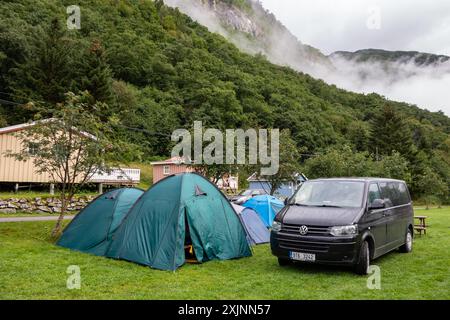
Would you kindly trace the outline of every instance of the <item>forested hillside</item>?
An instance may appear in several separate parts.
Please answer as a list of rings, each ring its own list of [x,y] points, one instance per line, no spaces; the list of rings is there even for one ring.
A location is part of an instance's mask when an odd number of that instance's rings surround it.
[[[54,106],[63,101],[65,92],[89,91],[95,101],[105,102],[108,107],[103,110],[94,110],[103,118],[114,119],[116,136],[134,145],[134,151],[128,155],[129,161],[146,161],[157,156],[169,156],[171,147],[170,134],[174,129],[192,126],[193,120],[203,120],[206,126],[221,128],[273,127],[290,130],[294,140],[304,156],[299,160],[307,173],[312,177],[324,174],[322,168],[328,168],[327,175],[367,175],[378,174],[376,163],[382,163],[384,172],[394,177],[407,179],[411,183],[415,198],[428,195],[430,188],[426,181],[433,183],[434,193],[443,199],[448,198],[448,184],[450,177],[450,119],[441,113],[432,113],[407,104],[389,101],[375,94],[367,95],[356,94],[341,90],[286,67],[272,65],[262,55],[253,56],[242,53],[222,37],[212,33],[177,10],[166,7],[162,1],[122,1],[118,0],[78,1],[81,9],[81,30],[66,30],[66,6],[73,5],[72,1],[45,0],[20,0],[0,2],[0,125],[15,124],[33,119],[33,109],[30,103]],[[333,172],[333,167],[346,169]]]

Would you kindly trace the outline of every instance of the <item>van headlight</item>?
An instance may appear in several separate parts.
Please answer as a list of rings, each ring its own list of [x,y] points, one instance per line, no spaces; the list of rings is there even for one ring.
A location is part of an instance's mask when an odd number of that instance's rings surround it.
[[[281,231],[282,225],[282,223],[275,221],[274,221],[272,225],[272,231],[277,232]]]
[[[357,226],[355,225],[349,225],[351,226],[346,226],[332,227],[330,231],[331,235],[336,236],[345,236],[356,235],[358,231]]]

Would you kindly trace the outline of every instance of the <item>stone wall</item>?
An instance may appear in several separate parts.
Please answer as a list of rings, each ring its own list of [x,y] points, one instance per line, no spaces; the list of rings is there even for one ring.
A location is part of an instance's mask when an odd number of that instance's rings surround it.
[[[61,202],[60,198],[51,197],[47,198],[41,198],[37,197],[33,199],[17,198],[12,198],[8,199],[0,200],[0,213],[6,213],[12,214],[20,212],[31,213],[54,214],[61,212]],[[73,199],[67,209],[70,212],[78,211],[82,209],[90,202],[94,199],[94,196],[81,196]]]

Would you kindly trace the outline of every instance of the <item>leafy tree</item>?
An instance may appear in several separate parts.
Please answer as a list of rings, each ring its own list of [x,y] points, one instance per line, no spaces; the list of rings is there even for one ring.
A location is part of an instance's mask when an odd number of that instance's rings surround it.
[[[20,132],[18,136],[22,143],[22,151],[9,155],[19,160],[27,160],[32,161],[38,173],[44,173],[49,175],[54,183],[58,183],[61,188],[61,212],[52,233],[55,238],[61,232],[62,222],[68,205],[77,191],[90,180],[93,174],[99,171],[109,171],[108,163],[112,160],[111,151],[118,151],[112,147],[116,144],[110,135],[108,125],[100,121],[91,110],[105,107],[98,103],[93,106],[86,104],[91,97],[85,95],[79,96],[69,93],[66,101],[53,111],[53,118],[38,121],[28,128]]]
[[[289,130],[284,130],[280,133],[279,156],[279,169],[277,173],[273,175],[260,175],[260,178],[267,180],[271,187],[270,191],[270,195],[274,195],[276,191],[286,182],[295,182],[296,176],[300,171],[300,151],[297,147],[295,142],[292,138]],[[271,149],[270,152],[274,152]],[[257,172],[261,172],[259,169]]]
[[[312,157],[305,162],[305,172],[308,177],[313,178],[347,177],[355,177],[368,176],[373,175],[375,163],[367,152],[359,152],[355,153],[350,146],[346,145],[341,147],[333,147],[327,150],[322,154]]]
[[[397,152],[395,152],[389,156],[384,156],[379,162],[375,162],[375,166],[374,175],[378,177],[383,177],[387,178],[398,179],[406,181],[408,184],[412,182],[411,174],[409,169],[409,165],[408,161]]]
[[[351,143],[353,144],[356,151],[364,151],[369,150],[370,132],[370,126],[368,123],[361,121],[356,121],[350,124],[347,130],[347,134],[346,135]]]
[[[426,168],[426,169],[422,175],[418,176],[418,184],[421,189],[423,195],[425,199],[426,204],[426,208],[429,209],[429,206],[434,199],[438,199],[440,205],[448,195],[449,189],[448,185],[430,168]]]

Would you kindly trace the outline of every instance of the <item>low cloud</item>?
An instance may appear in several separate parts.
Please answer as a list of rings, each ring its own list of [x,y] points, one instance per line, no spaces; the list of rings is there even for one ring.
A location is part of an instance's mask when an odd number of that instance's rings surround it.
[[[351,61],[341,58],[333,58],[332,60],[337,70],[333,72],[326,73],[320,76],[324,80],[337,86],[352,91],[362,93],[370,93],[374,92],[396,101],[406,102],[433,111],[437,111],[441,110],[450,116],[450,61],[434,65],[434,64],[423,67],[416,65],[413,58],[407,61],[391,62],[359,62]]]

